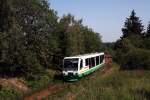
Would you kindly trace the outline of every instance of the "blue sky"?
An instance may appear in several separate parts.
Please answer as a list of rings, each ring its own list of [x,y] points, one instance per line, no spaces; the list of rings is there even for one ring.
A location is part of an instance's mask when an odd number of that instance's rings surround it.
[[[145,25],[145,29],[147,26],[149,20],[150,22],[150,12],[149,14],[150,8],[150,0],[49,0],[50,4],[50,7],[58,12],[58,16],[61,17],[65,14],[71,13],[72,14],[78,19],[83,19],[83,24],[90,27],[91,28],[96,32],[100,33],[104,42],[109,42],[116,41],[122,35],[121,33],[121,29],[123,26],[126,19],[126,17],[128,17],[133,9],[136,11],[137,15],[138,16],[139,16],[142,21],[143,25]]]

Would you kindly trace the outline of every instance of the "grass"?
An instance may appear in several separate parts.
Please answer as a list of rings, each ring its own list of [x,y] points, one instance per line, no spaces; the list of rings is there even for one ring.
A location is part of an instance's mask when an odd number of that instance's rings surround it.
[[[28,81],[30,80],[26,80],[26,83],[31,90],[31,91],[25,94],[24,96],[26,96],[30,95],[35,92],[40,91],[50,86],[51,85],[55,85],[53,84],[60,82],[57,80],[55,80],[55,76],[58,72],[54,70],[49,69],[49,71],[48,69],[46,74],[44,73],[45,74],[38,76],[40,75],[37,75],[37,79],[33,80]]]
[[[1,85],[0,83],[0,100],[22,100],[23,98],[24,97],[25,97],[32,94],[33,93],[37,91],[40,91],[46,88],[51,85],[55,85],[54,84],[59,82],[59,80],[55,80],[55,76],[58,72],[54,70],[49,69],[48,71],[47,69],[47,73],[45,73],[38,75],[34,75],[37,77],[33,80],[24,80],[26,79],[22,78],[23,83],[27,86],[28,86],[30,90],[27,92],[20,91],[19,89],[19,92],[15,86],[11,86],[11,84],[4,86],[6,85]]]
[[[119,69],[118,65],[114,64],[113,64],[106,66],[110,68],[106,73],[102,73],[101,69],[90,75],[81,79],[80,81],[72,83],[68,83],[67,86],[68,84],[67,88],[64,88],[64,90],[60,91],[57,93],[53,95],[49,96],[49,100],[53,99],[54,100],[63,99],[67,99],[86,100],[150,100],[150,71],[140,70],[129,71],[125,71],[119,70]]]
[[[54,72],[50,70],[48,71],[52,76],[50,81],[48,77],[42,76],[41,80],[35,81],[35,83],[31,82],[31,86],[33,90],[35,89],[36,91],[41,89],[44,88],[48,87],[49,82],[52,83],[52,87],[55,84],[61,84],[66,85],[61,90],[56,92],[56,93],[49,95],[48,99],[51,100],[73,100],[71,99],[80,100],[150,100],[150,71],[146,70],[134,70],[130,71],[126,70],[119,70],[119,66],[118,65],[113,63],[114,64],[111,64],[107,65],[93,73],[92,74],[82,78],[79,81],[75,82],[64,82],[58,79],[61,77],[55,77],[56,72]],[[9,100],[11,97],[11,100],[20,99],[22,94],[17,93],[16,91],[11,88],[7,87],[0,87],[0,99],[4,100],[2,99]],[[43,98],[43,100],[47,100],[47,98]]]

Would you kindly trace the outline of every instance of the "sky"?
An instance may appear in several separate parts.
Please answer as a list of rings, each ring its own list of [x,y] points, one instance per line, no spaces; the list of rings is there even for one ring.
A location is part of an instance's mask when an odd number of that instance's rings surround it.
[[[146,29],[147,25],[150,20],[150,12],[149,14],[150,8],[150,0],[49,0],[50,6],[50,8],[55,9],[53,10],[57,11],[58,15],[60,18],[65,14],[71,13],[71,14],[75,16],[76,19],[83,19],[83,24],[93,29],[93,31],[100,33],[103,42],[114,42],[118,39],[119,39],[122,34],[121,29],[124,25],[124,23],[127,17],[129,17],[130,14],[133,9],[135,10],[137,16],[139,17]]]

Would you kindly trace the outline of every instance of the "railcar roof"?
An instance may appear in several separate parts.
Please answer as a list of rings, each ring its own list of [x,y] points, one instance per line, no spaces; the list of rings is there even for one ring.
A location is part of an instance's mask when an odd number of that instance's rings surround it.
[[[105,53],[103,52],[99,53],[93,53],[80,55],[74,56],[66,57],[63,59],[67,59],[80,58],[86,58],[93,57],[97,56],[102,55]]]

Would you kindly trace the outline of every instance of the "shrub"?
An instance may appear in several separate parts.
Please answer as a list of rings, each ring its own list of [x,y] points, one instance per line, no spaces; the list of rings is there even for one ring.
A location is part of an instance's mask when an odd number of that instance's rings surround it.
[[[40,88],[45,88],[45,87],[49,85],[47,84],[51,84],[49,83],[53,80],[52,79],[49,75],[45,74],[41,75],[35,75],[35,78],[34,76],[32,80],[28,80],[27,82],[28,86],[32,88],[33,90],[42,89]]]
[[[150,51],[147,50],[149,49],[144,49],[149,47],[145,45],[148,45],[148,39],[143,40],[141,37],[134,35],[132,37],[132,35],[129,37],[125,38],[120,41],[120,44],[118,48],[116,48],[116,53],[114,57],[114,60],[119,64],[120,64],[122,69],[138,69],[136,68],[145,69],[150,69]],[[143,48],[144,47],[146,48]]]
[[[4,86],[1,86],[0,91],[0,100],[17,100],[22,98],[22,97],[21,93],[20,93],[12,88],[13,87],[7,86],[8,87]]]
[[[127,54],[125,54],[123,58],[124,58],[124,61],[122,63],[123,68],[132,69],[140,68],[141,69],[150,69],[150,51],[142,49],[132,49],[134,50],[130,50]]]
[[[129,42],[133,44],[131,45],[133,45],[137,48],[143,48],[143,38],[139,35],[132,35],[126,38],[131,41]]]
[[[133,45],[129,39],[126,38],[124,39],[121,41],[119,41],[121,42],[116,44],[117,45],[119,44],[119,47],[117,46],[115,54],[114,58],[114,62],[115,60],[118,64],[122,65],[123,61],[124,63],[124,58],[126,54],[127,53],[131,50],[135,49],[134,45]]]
[[[150,38],[145,38],[143,42],[144,48],[149,49],[150,51]]]

